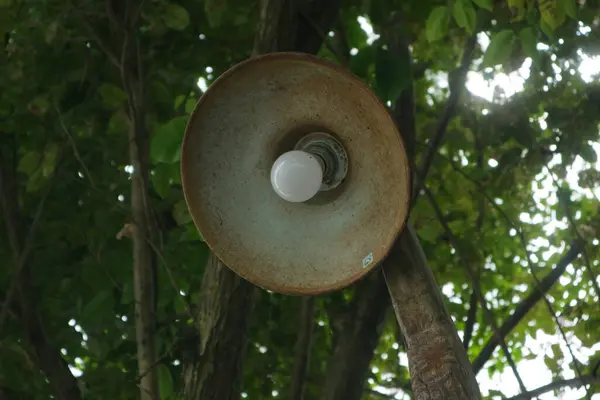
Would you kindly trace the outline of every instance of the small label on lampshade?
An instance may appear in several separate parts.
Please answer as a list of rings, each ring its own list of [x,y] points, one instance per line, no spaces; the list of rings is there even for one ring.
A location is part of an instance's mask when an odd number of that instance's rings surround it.
[[[364,258],[363,257],[362,263],[362,267],[365,268],[370,265],[373,261],[373,255],[374,254],[370,253]]]

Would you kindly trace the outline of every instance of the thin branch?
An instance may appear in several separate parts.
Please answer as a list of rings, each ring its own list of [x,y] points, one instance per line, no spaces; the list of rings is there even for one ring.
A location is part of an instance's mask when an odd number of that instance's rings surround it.
[[[83,24],[88,31],[92,39],[113,65],[120,69],[121,65],[118,58],[113,50],[111,50],[106,41],[100,37],[90,22],[83,14],[77,6],[70,4],[70,6],[74,12],[78,15]]]
[[[477,314],[477,305],[478,305],[476,292],[473,290],[470,297],[469,304],[469,308],[467,316],[467,320],[465,323],[463,338],[463,345],[465,349],[469,348],[473,333],[475,323]]]
[[[446,222],[443,214],[430,190],[424,184],[423,188],[426,196],[430,202],[439,221],[447,235],[451,244],[460,260],[463,267],[466,271],[473,283],[473,289],[481,305],[483,313],[487,323],[489,324],[498,340],[523,394],[527,390],[521,377],[503,336],[501,335],[493,315],[489,309],[486,301],[481,289],[479,280],[471,266],[463,255],[460,246],[456,237]]]
[[[586,267],[590,274],[592,279],[592,284],[595,288],[598,296],[600,296],[600,290],[596,281],[596,277],[591,268],[591,264],[588,258],[584,240],[578,229],[576,224],[573,218],[568,204],[565,203],[559,192],[559,200],[564,208],[570,225],[576,236],[582,243],[582,254],[586,263]],[[582,374],[580,364],[575,355],[567,338],[561,323],[557,317],[555,317],[556,324],[564,340],[568,350],[573,360],[574,366],[578,377],[581,378]],[[546,162],[545,167],[550,175],[552,180],[558,191],[562,190],[561,189],[559,184],[547,163]],[[591,395],[587,386],[584,386],[586,393],[586,398],[591,399]],[[556,315],[550,305],[549,310],[555,315]],[[545,298],[548,305],[550,304]]]
[[[600,383],[600,376],[587,375],[578,378],[557,380],[533,390],[510,398],[507,400],[522,400],[533,397],[539,396],[545,393],[552,391],[557,390],[568,387],[573,388],[577,388],[582,386]]]
[[[309,363],[309,358],[311,350],[313,329],[315,313],[314,312],[315,308],[314,297],[305,297],[301,299],[301,307],[298,336],[295,346],[295,359],[293,368],[292,379],[290,387],[290,400],[302,400],[304,397],[304,392]]]
[[[448,126],[451,120],[455,114],[460,96],[464,89],[467,73],[471,64],[474,55],[474,51],[477,41],[476,34],[468,38],[463,52],[461,64],[456,73],[455,78],[449,82],[449,87],[450,93],[432,139],[429,144],[428,148],[422,156],[421,161],[417,170],[417,176],[415,179],[415,186],[413,194],[413,203],[419,194],[423,186],[434,158],[440,146]]]
[[[88,179],[92,188],[96,190],[96,186],[90,172],[82,158],[79,152],[76,144],[72,136],[66,126],[63,119],[61,111],[55,103],[54,107],[58,117],[60,125],[68,139],[71,145],[76,159],[80,164],[83,170],[85,175]]]
[[[144,236],[148,244],[155,252],[157,257],[161,262],[169,279],[172,286],[175,289],[176,293],[180,293],[180,288],[177,284],[171,268],[169,266],[161,250],[157,246],[151,239],[149,236]],[[134,224],[130,223],[126,223],[119,233],[115,236],[119,240],[125,237],[133,238],[135,234],[134,230],[138,229]],[[184,300],[182,296],[177,296],[179,300],[182,304],[187,314],[187,317],[195,321],[195,317],[191,310],[189,306]]]
[[[571,210],[569,206],[568,201],[565,201],[563,196],[560,196],[561,187],[554,174],[546,162],[545,167],[549,174],[554,184],[559,192],[558,198],[565,211],[570,227],[574,231],[577,238],[583,241],[583,236],[578,228],[578,226],[573,217]],[[584,247],[582,253],[587,270],[590,276],[590,279],[596,293],[596,295],[600,297],[600,286],[598,282],[597,278],[592,268],[588,253],[586,248]]]
[[[476,185],[492,206],[495,209],[501,214],[511,227],[515,229],[521,245],[525,253],[528,269],[534,280],[536,287],[540,289],[540,282],[535,271],[529,250],[527,248],[527,241],[522,226],[516,224],[487,194],[482,184],[467,175],[459,168],[455,164],[452,160],[446,157],[453,169],[461,174]],[[575,363],[575,368],[580,376],[578,362],[573,351],[558,317],[551,303],[546,296],[546,292],[543,292],[542,296],[541,296],[561,335],[566,345],[569,352]],[[474,367],[474,371],[479,372]]]
[[[569,264],[575,260],[584,246],[584,241],[576,240],[571,244],[569,249],[558,262],[555,268],[536,285],[531,293],[517,305],[513,312],[504,322],[500,328],[500,334],[504,336],[508,335],[520,322],[526,315],[542,298],[553,286],[564,272]],[[489,339],[473,362],[473,368],[476,374],[482,369],[484,365],[490,358],[498,344],[497,338],[494,336]]]
[[[534,280],[537,289],[541,288],[541,284],[534,269],[530,253],[527,248],[527,242],[522,227],[517,225],[489,196],[485,191],[485,189],[482,184],[469,176],[463,171],[449,158],[444,156],[454,170],[461,174],[468,180],[473,183],[479,188],[479,192],[487,199],[494,209],[496,209],[509,225],[512,229],[513,227],[517,233],[520,242],[525,252],[528,269]],[[543,291],[541,296],[559,331],[566,345],[569,352],[575,363],[576,370],[579,370],[578,362],[571,347],[569,340],[568,340],[556,313],[552,305],[546,296],[547,291]],[[478,373],[483,366],[483,364],[474,369],[475,373]],[[586,243],[582,243],[582,251]],[[492,355],[488,354],[488,359]]]
[[[319,36],[322,40],[326,47],[327,47],[343,66],[347,66],[349,62],[349,53],[340,52],[340,50],[335,47],[330,40],[328,33],[324,32],[322,29],[307,13],[300,11],[298,15],[306,20],[306,21]]]

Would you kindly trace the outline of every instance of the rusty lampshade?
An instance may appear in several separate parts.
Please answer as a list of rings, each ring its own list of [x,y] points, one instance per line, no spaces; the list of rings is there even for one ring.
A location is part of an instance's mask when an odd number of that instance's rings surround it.
[[[189,121],[183,142],[181,168],[184,193],[193,220],[207,244],[222,262],[245,279],[266,289],[287,294],[314,295],[345,287],[371,271],[387,254],[408,217],[411,177],[405,146],[391,117],[369,87],[343,68],[309,55],[297,53],[272,53],[247,60],[235,66],[218,78],[200,99]]]

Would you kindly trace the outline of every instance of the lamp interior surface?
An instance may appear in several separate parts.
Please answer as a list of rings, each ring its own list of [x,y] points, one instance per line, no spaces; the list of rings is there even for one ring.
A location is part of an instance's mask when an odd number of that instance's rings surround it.
[[[289,294],[318,294],[345,287],[365,275],[385,257],[407,219],[410,200],[410,170],[404,144],[390,115],[368,87],[344,69],[309,55],[294,53],[273,53],[244,61],[223,74],[203,95],[189,121],[182,148],[182,182],[187,203],[194,222],[210,248],[223,263],[247,280],[269,290]],[[303,136],[314,132],[324,132],[335,136],[344,147],[348,156],[348,172],[344,181],[333,190],[321,192],[309,201],[302,203],[287,202],[275,193],[270,182],[271,166],[281,154],[292,149]]]

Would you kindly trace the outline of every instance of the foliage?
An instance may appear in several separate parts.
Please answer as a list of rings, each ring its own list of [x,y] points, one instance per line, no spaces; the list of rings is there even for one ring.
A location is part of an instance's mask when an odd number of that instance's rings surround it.
[[[339,21],[318,55],[345,66],[374,88],[381,99],[392,108],[403,91],[414,90],[417,127],[417,164],[432,140],[467,39],[475,33],[487,46],[477,44],[471,69],[488,80],[530,64],[522,90],[511,96],[501,87],[487,100],[465,90],[425,182],[451,231],[445,231],[428,199],[420,198],[410,216],[460,333],[474,324],[468,355],[474,360],[494,332],[479,309],[474,322],[467,317],[473,285],[461,264],[466,262],[478,271],[478,278],[497,325],[501,325],[517,306],[556,265],[577,236],[586,239],[585,252],[570,265],[544,301],[535,306],[505,338],[517,364],[534,356],[525,344],[527,336],[557,335],[557,321],[575,352],[594,347],[596,354],[573,361],[561,335],[546,353],[545,362],[555,378],[563,377],[562,365],[589,375],[600,358],[599,244],[600,228],[599,210],[598,139],[600,116],[600,86],[576,69],[585,58],[600,54],[600,2],[567,0],[468,0],[413,2],[394,0],[344,0]],[[103,2],[0,0],[0,30],[5,38],[0,64],[0,145],[16,149],[17,188],[15,194],[26,231],[37,225],[29,268],[31,290],[19,294],[32,299],[49,342],[77,372],[79,385],[89,399],[130,399],[138,393],[130,242],[120,233],[129,221],[130,173],[127,132],[130,126],[126,89],[105,48],[119,52],[118,32]],[[160,229],[158,284],[159,373],[162,398],[176,399],[181,385],[181,360],[195,348],[188,335],[209,251],[186,212],[179,172],[179,149],[185,124],[201,92],[196,83],[200,77],[207,85],[233,64],[250,56],[258,14],[258,2],[227,1],[153,0],[144,2],[138,35],[145,74],[147,121],[151,137],[151,201]],[[283,397],[290,384],[299,302],[295,299],[261,291],[254,315],[244,372],[243,394],[251,399]],[[52,391],[39,366],[26,329],[10,310],[0,330],[0,390],[26,398],[49,398]],[[335,340],[336,310],[350,306],[354,291],[351,287],[341,295],[318,298],[306,398],[318,398]],[[367,379],[364,398],[379,398],[369,390],[409,387],[402,342],[394,318],[387,318]],[[5,299],[18,272],[10,247],[10,231],[0,228],[0,299]],[[400,35],[411,43],[412,60],[393,52],[391,45]],[[499,352],[485,365],[489,374],[508,368],[505,354]],[[360,26],[369,22],[379,38],[370,38]],[[459,248],[449,245],[449,233],[458,238]],[[42,200],[44,209],[37,224],[35,215]]]

